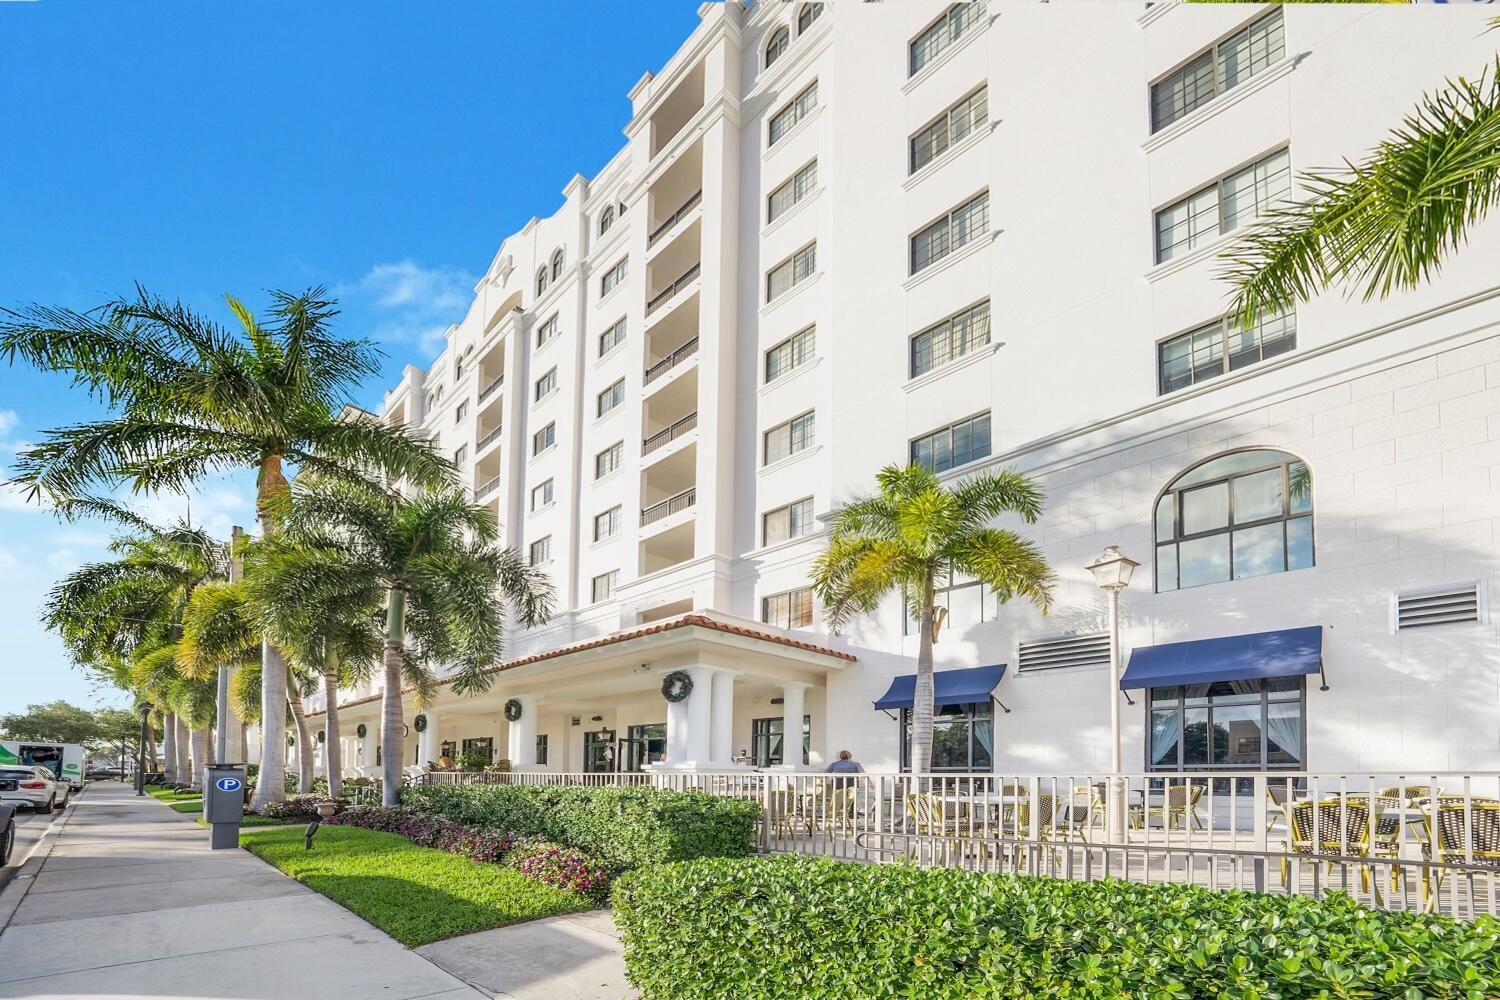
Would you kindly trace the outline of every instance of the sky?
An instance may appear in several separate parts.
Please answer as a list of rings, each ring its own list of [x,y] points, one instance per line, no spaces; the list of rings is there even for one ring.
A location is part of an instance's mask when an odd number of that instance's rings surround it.
[[[340,334],[376,340],[387,354],[383,376],[362,387],[352,401],[372,409],[405,364],[427,365],[505,236],[561,205],[561,190],[574,174],[593,175],[621,147],[633,83],[666,60],[697,23],[697,0],[522,2],[515,0],[450,0],[441,4],[267,0],[238,5],[110,0],[0,2],[0,268],[0,308],[36,303],[87,310],[142,286],[230,323],[225,293],[261,307],[267,290],[327,286],[341,302]],[[8,490],[0,492],[0,715],[59,697],[90,708],[125,702],[122,693],[96,685],[39,624],[39,609],[55,581],[82,563],[108,557],[109,527],[94,523],[65,524]],[[0,475],[43,430],[95,418],[105,411],[61,377],[0,361]],[[192,496],[132,497],[137,508],[160,522],[184,515],[224,536],[232,524],[253,525],[251,480],[232,476],[203,483]]]

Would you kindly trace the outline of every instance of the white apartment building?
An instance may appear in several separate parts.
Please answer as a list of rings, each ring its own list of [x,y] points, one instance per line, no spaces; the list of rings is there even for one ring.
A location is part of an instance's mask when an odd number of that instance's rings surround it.
[[[1374,302],[1328,293],[1244,335],[1224,326],[1218,254],[1260,211],[1299,190],[1298,173],[1361,157],[1448,76],[1480,74],[1495,58],[1483,8],[1136,4],[730,2],[702,4],[700,23],[669,62],[634,85],[623,148],[596,176],[568,181],[560,208],[505,238],[430,368],[410,367],[385,397],[383,418],[431,436],[500,520],[505,541],[551,571],[562,609],[547,628],[511,635],[489,694],[408,707],[407,765],[475,749],[526,770],[589,771],[746,766],[820,769],[844,747],[872,771],[903,766],[902,714],[917,644],[897,598],[835,637],[806,587],[830,509],[868,490],[881,465],[921,460],[951,479],[1007,465],[1034,476],[1048,496],[1038,525],[1006,524],[1039,541],[1059,580],[1049,616],[956,579],[944,594],[951,616],[936,648],[941,710],[936,767],[961,773],[1100,772],[1108,765],[1110,698],[1122,697],[1126,768],[1172,772],[1207,768],[1400,771],[1500,769],[1500,647],[1490,606],[1500,554],[1500,225],[1486,224],[1427,287]],[[1141,563],[1122,599],[1127,691],[1109,689],[1105,600],[1086,567],[1109,544]],[[344,692],[345,761],[370,774],[377,760],[379,691]],[[663,679],[684,670],[693,683],[680,702],[663,698]]]

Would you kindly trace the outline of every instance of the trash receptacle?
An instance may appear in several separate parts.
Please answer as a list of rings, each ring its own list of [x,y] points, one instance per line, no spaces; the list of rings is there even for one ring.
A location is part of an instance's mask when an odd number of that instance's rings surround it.
[[[236,848],[244,810],[245,771],[242,765],[210,765],[206,770],[204,809],[205,820],[211,827],[211,849]]]

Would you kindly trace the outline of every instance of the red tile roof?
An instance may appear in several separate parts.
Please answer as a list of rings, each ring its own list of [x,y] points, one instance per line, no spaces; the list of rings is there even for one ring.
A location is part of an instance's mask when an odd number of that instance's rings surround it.
[[[663,622],[644,626],[561,647],[496,665],[487,669],[485,673],[497,673],[550,659],[619,643],[688,626],[697,626],[715,631],[769,642],[853,662],[858,659],[852,654],[766,631],[723,621],[699,613],[689,613]],[[379,701],[384,695],[377,694],[339,704],[341,709]],[[452,684],[452,677],[438,681],[440,685]],[[324,711],[308,712],[308,716],[323,715]],[[403,694],[411,692],[412,688],[404,688]]]

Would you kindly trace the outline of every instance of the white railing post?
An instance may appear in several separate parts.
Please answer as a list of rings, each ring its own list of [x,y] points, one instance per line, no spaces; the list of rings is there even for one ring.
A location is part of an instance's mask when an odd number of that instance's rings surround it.
[[[1263,853],[1267,850],[1268,800],[1267,778],[1265,774],[1258,774],[1252,780],[1254,797],[1252,805],[1254,826],[1252,837],[1253,847],[1256,852]]]

